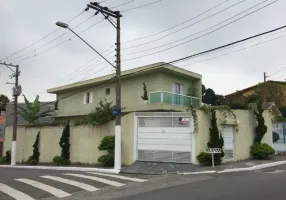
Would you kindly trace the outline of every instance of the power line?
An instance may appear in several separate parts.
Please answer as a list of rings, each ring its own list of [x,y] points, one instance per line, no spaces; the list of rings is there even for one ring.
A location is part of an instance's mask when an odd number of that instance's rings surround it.
[[[11,53],[11,54],[0,59],[0,60],[7,59],[12,56],[21,52],[27,49],[36,44],[44,39],[48,37],[60,29],[61,28],[58,28],[56,29],[43,37],[40,39],[21,49],[13,53]],[[74,20],[83,14],[86,11],[83,11],[68,21],[68,23]]]
[[[122,3],[118,5],[111,7],[110,8],[112,9],[120,7],[124,5],[130,4],[131,3],[137,0],[130,0],[124,3]]]
[[[39,50],[48,45],[57,40],[65,35],[66,35],[70,32],[68,31],[64,33],[55,38],[44,44],[39,47],[25,53],[12,59],[11,62],[13,62],[18,59],[23,57],[31,53],[33,53]],[[72,28],[74,29],[78,27],[89,20],[96,15],[93,15],[88,18],[84,20]]]
[[[195,19],[201,16],[218,7],[231,0],[226,0],[222,2],[218,4],[217,4],[214,6],[201,13],[200,14],[193,17],[183,22],[171,27],[159,32],[157,32],[157,33],[142,37],[130,40],[124,41],[121,43],[127,43],[132,42],[143,39],[149,38],[160,34],[166,32],[175,28],[186,23]]]
[[[264,1],[257,4],[231,17],[216,24],[205,29],[192,34],[188,36],[182,38],[178,40],[171,42],[168,43],[163,45],[158,46],[143,50],[135,52],[124,54],[122,55],[130,55],[144,52],[156,49],[176,43],[180,41],[182,41],[196,35],[204,32],[222,24],[242,14],[268,1],[270,0],[264,0]],[[222,28],[228,25],[227,23],[226,25],[222,27]],[[200,38],[199,36],[197,39]],[[232,23],[236,21],[231,22]],[[249,15],[244,15],[247,16]],[[192,41],[195,39],[191,40]],[[250,14],[252,14],[251,12]],[[241,19],[240,17],[239,19]],[[210,33],[212,33],[211,31]]]
[[[204,34],[192,39],[168,48],[161,50],[148,54],[141,56],[131,58],[127,59],[122,60],[125,61],[137,59],[149,56],[166,51],[185,44],[190,42],[208,35],[217,31],[225,27],[250,15],[257,12],[262,9],[269,6],[274,3],[278,1],[279,0],[276,0],[272,2],[247,14],[228,23],[216,29],[205,34]],[[234,16],[230,18],[224,21],[224,22],[227,21],[236,16]],[[171,43],[160,46],[160,47],[168,45]],[[158,47],[154,47],[156,48],[151,48],[151,49],[160,48]],[[243,12],[250,10],[248,9],[244,11]],[[205,30],[199,32],[201,32],[207,30],[206,28]],[[147,51],[148,50],[143,50],[143,51]],[[240,12],[238,15],[241,14]],[[181,40],[176,41],[177,42]],[[215,25],[216,26],[219,24]],[[187,38],[190,36],[186,37]],[[209,27],[208,29],[210,29]],[[173,41],[172,43],[174,43]]]
[[[239,49],[225,53],[217,56],[213,57],[198,61],[190,65],[191,66],[192,66],[198,63],[204,62],[210,60],[212,60],[218,58],[234,53],[241,51],[246,50],[250,48],[255,47],[262,44],[273,41],[279,39],[286,37],[286,35],[284,35],[274,38],[272,38],[272,39],[260,42],[253,45],[249,46]],[[183,67],[185,66],[189,66],[189,64],[185,65],[183,65]],[[232,48],[231,46],[230,48]],[[222,50],[224,50],[223,48]]]
[[[286,67],[284,67],[274,73],[266,77],[270,77],[277,74],[286,68]]]
[[[147,69],[138,70],[138,71],[131,74],[127,74],[120,76],[123,77],[133,75],[136,73],[140,73],[140,72],[152,69],[158,68],[162,66],[170,64],[177,63],[194,58],[195,57],[210,53],[218,50],[223,49],[227,47],[247,41],[258,37],[272,33],[282,29],[286,28],[286,25],[279,27],[265,32],[248,37],[240,40],[217,47],[201,52],[187,56],[171,61],[167,63],[160,64],[156,66],[151,67]],[[93,85],[89,87],[66,96],[59,99],[56,100],[58,101],[64,99],[79,93],[82,92],[86,91],[93,87],[95,85]],[[105,83],[113,80],[117,77],[113,77],[105,81],[100,82],[102,83]],[[50,104],[51,104],[50,102],[45,105]],[[45,104],[41,105],[44,106]]]
[[[229,6],[230,7],[224,8],[224,9],[217,12],[200,20],[193,23],[177,30],[166,35],[158,38],[154,40],[144,43],[137,45],[132,46],[124,48],[121,49],[124,50],[128,49],[135,48],[142,46],[158,41],[174,34],[186,29],[195,25],[206,20],[215,16],[225,11],[242,3],[246,1],[247,0],[242,0],[238,2]],[[267,1],[269,0],[265,0]]]
[[[144,7],[152,5],[160,2],[164,0],[159,0],[146,4],[136,7],[127,9],[120,12],[126,12],[132,10],[138,9]]]
[[[19,60],[13,61],[15,62],[19,62],[33,58],[38,56],[51,50],[67,42],[72,40],[72,39],[76,37],[77,36],[72,36],[72,37],[52,47],[44,51],[38,53],[32,56],[27,57]],[[102,20],[94,24],[80,32],[77,34],[81,34],[92,28],[97,25],[103,21],[105,20],[103,18]]]

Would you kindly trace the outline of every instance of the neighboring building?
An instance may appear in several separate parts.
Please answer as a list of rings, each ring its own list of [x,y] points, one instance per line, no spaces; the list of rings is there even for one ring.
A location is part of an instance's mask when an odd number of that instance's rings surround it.
[[[2,155],[3,145],[5,133],[6,119],[6,114],[5,110],[0,110],[0,158]]]
[[[244,96],[246,97],[254,94],[257,88],[262,86],[262,83],[261,83],[254,85],[250,87],[237,91],[228,95],[226,95],[226,98],[232,98],[236,99],[242,96]],[[279,108],[283,106],[283,107],[286,106],[286,82],[278,81],[274,81],[270,80],[266,82],[269,83],[279,86],[284,91],[284,95],[276,102],[275,103]],[[270,88],[268,88],[268,90],[272,89]],[[267,91],[270,93],[272,91]],[[269,99],[268,100],[269,102]]]
[[[202,90],[201,92],[202,85],[201,80],[202,76],[184,69],[165,63],[157,63],[151,65],[140,67],[122,72],[121,80],[122,86],[121,92],[122,100],[121,98],[123,112],[146,111],[184,111],[191,105],[201,105]],[[55,116],[58,120],[67,118],[84,116],[90,113],[98,105],[99,101],[105,99],[109,102],[115,102],[115,89],[116,83],[115,74],[104,76],[63,86],[47,90],[49,93],[57,94],[58,104],[58,110]],[[143,83],[146,83],[149,98],[147,104],[143,102],[141,97],[143,94]]]
[[[12,126],[13,126],[14,119],[13,118],[13,105],[12,103],[8,103],[6,109],[7,118],[7,122],[6,125],[11,127]],[[48,110],[54,110],[54,102],[40,102],[40,113],[41,113]],[[40,118],[39,121],[42,124],[52,124],[54,121],[54,117],[42,117],[44,118]],[[28,125],[28,122],[26,121],[18,114],[18,120],[17,122],[18,126]],[[26,104],[24,103],[18,103],[18,106],[24,108],[24,109],[26,108]]]

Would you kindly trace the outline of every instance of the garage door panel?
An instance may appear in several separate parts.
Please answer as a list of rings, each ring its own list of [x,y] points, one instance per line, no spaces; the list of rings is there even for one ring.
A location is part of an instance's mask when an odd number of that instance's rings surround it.
[[[138,143],[139,145],[143,144],[160,145],[186,145],[191,146],[192,144],[191,145],[191,140],[187,140],[173,139],[138,139]]]
[[[150,161],[169,162],[176,162],[185,163],[189,163],[191,159],[191,152],[177,152],[165,151],[147,150],[139,150],[138,152],[138,156],[139,160],[144,161]]]
[[[191,127],[177,128],[179,127],[174,128],[166,127],[167,128],[161,127],[158,128],[154,127],[139,127],[138,129],[138,133],[168,133],[166,134],[171,133],[186,133],[190,134],[191,133],[190,128]]]
[[[191,134],[187,133],[189,134],[181,133],[182,134],[174,133],[167,133],[169,134],[163,133],[139,133],[138,135],[138,139],[178,139],[187,140],[191,140]]]
[[[159,150],[166,151],[173,151],[186,152],[190,152],[191,150],[191,146],[186,146],[170,145],[159,145],[143,144],[138,144],[138,150],[156,150],[161,151]]]

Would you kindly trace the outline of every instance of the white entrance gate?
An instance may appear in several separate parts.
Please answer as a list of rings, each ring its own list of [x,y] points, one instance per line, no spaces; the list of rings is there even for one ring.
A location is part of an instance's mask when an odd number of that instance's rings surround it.
[[[224,146],[225,157],[223,158],[228,159],[233,159],[234,157],[234,126],[230,125],[226,125],[228,126],[225,126],[223,130]]]
[[[195,148],[194,147],[193,120],[189,113],[176,113],[135,113],[135,128],[136,126],[135,135],[135,150],[136,160],[143,161],[172,162],[185,163],[191,163],[194,151],[191,150]]]

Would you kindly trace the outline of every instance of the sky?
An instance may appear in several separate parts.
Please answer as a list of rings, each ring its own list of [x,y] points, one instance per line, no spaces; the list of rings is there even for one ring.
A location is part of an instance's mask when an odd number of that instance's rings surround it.
[[[115,50],[116,29],[100,15],[94,15],[94,10],[84,11],[90,0],[51,0],[47,1],[31,0],[2,0],[0,4],[0,60],[19,65],[21,73],[19,80],[27,99],[33,100],[36,95],[40,95],[40,101],[46,101],[55,100],[55,95],[46,94],[47,89],[112,73],[112,68],[87,46],[66,29],[58,28],[54,23],[58,21],[69,22],[70,27],[113,63],[115,59]],[[285,13],[286,1],[278,0],[162,0],[150,5],[138,8],[142,5],[158,1],[156,0],[107,0],[100,4],[121,12],[123,16],[121,20],[122,58],[122,71],[158,62],[167,62],[210,49],[266,31],[285,25]],[[279,31],[227,49],[198,57],[174,65],[202,75],[202,82],[217,93],[225,95],[256,84],[263,81],[263,72],[271,76],[267,79],[282,81],[286,80],[286,58],[284,54],[286,50],[286,30]],[[5,83],[14,81],[8,77],[12,72],[4,66],[0,66],[0,94],[4,94],[11,98],[12,85]],[[24,101],[22,96],[19,101]]]

